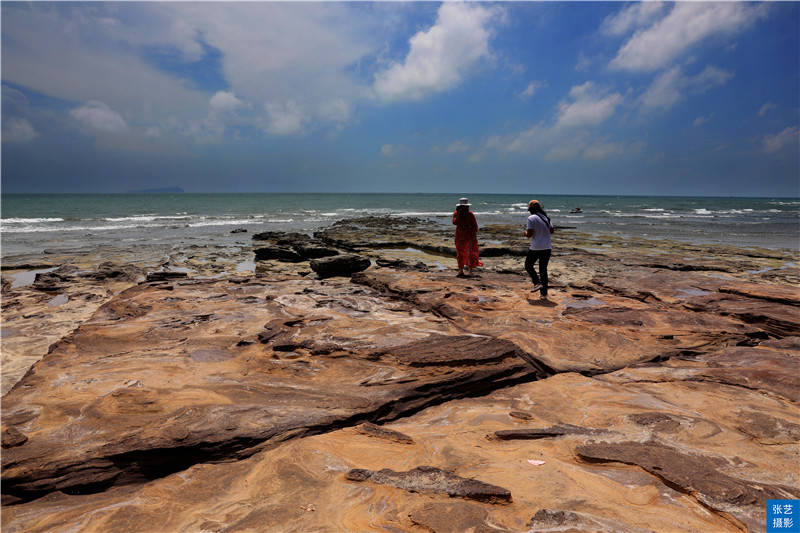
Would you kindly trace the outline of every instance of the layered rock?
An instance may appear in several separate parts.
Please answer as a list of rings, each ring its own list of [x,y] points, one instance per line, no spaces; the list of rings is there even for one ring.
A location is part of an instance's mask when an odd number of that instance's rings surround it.
[[[2,400],[3,531],[123,531],[159,529],[166,531],[331,530],[530,531],[763,531],[765,498],[800,498],[800,483],[795,475],[800,421],[797,372],[800,295],[791,256],[777,252],[600,238],[556,232],[550,300],[540,301],[521,270],[518,248],[508,227],[481,228],[494,243],[479,276],[457,280],[449,252],[450,229],[413,219],[364,219],[334,225],[310,238],[273,233],[261,237],[276,247],[333,247],[373,258],[374,266],[349,278],[305,276],[308,264],[268,260],[264,275],[211,279],[159,277],[135,286],[111,263],[94,280],[66,268],[56,271],[71,301],[78,285],[104,288],[94,307],[70,315],[73,324]],[[38,293],[42,305],[55,294],[32,287],[23,291],[4,286],[4,331],[18,324]]]

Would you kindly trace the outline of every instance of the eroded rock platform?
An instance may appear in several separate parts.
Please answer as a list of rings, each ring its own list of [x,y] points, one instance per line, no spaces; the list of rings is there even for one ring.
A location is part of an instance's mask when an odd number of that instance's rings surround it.
[[[556,232],[550,300],[540,301],[521,271],[521,259],[502,228],[487,228],[494,249],[478,276],[461,280],[449,269],[447,234],[433,224],[404,219],[405,231],[387,239],[380,223],[368,219],[335,225],[301,243],[364,256],[373,266],[350,277],[318,278],[303,261],[272,259],[260,263],[253,274],[144,278],[145,269],[125,273],[108,264],[99,277],[61,270],[65,279],[43,278],[41,294],[97,294],[95,304],[70,315],[58,337],[2,399],[3,531],[380,531],[764,531],[764,499],[800,497],[796,468],[800,434],[798,359],[800,352],[800,296],[791,254],[726,248],[708,250],[675,243],[614,242]],[[20,291],[4,285],[4,293],[17,307],[4,330],[36,319],[24,310],[37,300],[36,286]],[[262,234],[261,240],[281,241],[281,234]],[[596,251],[610,242],[613,254]]]

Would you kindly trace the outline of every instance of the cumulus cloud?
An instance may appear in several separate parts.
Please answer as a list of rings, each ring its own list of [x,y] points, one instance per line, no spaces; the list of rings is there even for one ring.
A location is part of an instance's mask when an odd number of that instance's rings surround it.
[[[712,119],[713,115],[713,113],[706,116],[700,116],[696,118],[693,122],[693,126],[697,127],[703,125],[707,123]]]
[[[277,135],[294,135],[302,132],[306,123],[309,119],[303,109],[294,100],[289,100],[284,102],[269,102],[265,105],[268,116],[266,130],[270,133]]]
[[[235,111],[244,106],[244,103],[231,92],[227,91],[217,91],[211,98],[209,103],[213,110],[221,112],[230,112]]]
[[[715,67],[709,66],[695,76],[687,76],[683,74],[681,67],[676,66],[664,72],[655,79],[641,97],[640,102],[644,108],[655,108],[668,109],[684,98],[686,94],[693,94],[705,92],[713,88],[724,84],[733,77],[731,73]]]
[[[648,28],[637,32],[622,46],[610,64],[613,68],[636,71],[653,71],[662,67],[696,44],[714,35],[721,34],[733,34],[747,27],[765,14],[764,7],[735,2],[677,2],[668,14]]]
[[[529,98],[533,96],[537,91],[545,86],[544,82],[531,81],[524,90],[520,93],[520,97],[525,98]]]
[[[608,119],[614,112],[616,108],[622,101],[622,95],[618,93],[607,94],[595,86],[594,82],[587,82],[581,85],[572,87],[569,93],[569,97],[559,103],[559,111],[556,127],[571,127],[596,125]]]
[[[404,61],[376,74],[374,85],[375,95],[384,100],[418,100],[429,94],[445,91],[458,85],[466,74],[481,60],[490,57],[489,42],[492,21],[496,19],[499,13],[497,9],[475,4],[456,2],[445,2],[440,6],[436,23],[426,31],[420,31],[410,39],[410,49]]]
[[[800,141],[800,129],[795,126],[791,126],[776,134],[772,135],[766,135],[762,140],[762,150],[767,153],[775,153],[787,146],[793,146],[797,148]]]
[[[647,25],[660,15],[665,5],[661,2],[657,2],[646,1],[632,4],[624,8],[614,15],[609,16],[603,21],[600,32],[610,35],[622,35],[634,29]]]
[[[2,121],[2,142],[22,143],[31,141],[38,136],[38,134],[29,120],[22,118],[4,118]]]
[[[128,129],[128,125],[120,114],[101,101],[92,100],[77,108],[70,110],[70,115],[77,120],[85,125],[97,130],[109,132],[120,132]]]

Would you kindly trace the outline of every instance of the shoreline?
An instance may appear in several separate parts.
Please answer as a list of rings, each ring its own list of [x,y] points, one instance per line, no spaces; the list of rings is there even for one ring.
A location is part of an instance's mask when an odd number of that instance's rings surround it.
[[[593,236],[570,230],[554,233],[550,300],[539,301],[521,267],[527,242],[506,225],[482,227],[484,266],[474,278],[457,279],[451,229],[421,218],[343,220],[309,235],[282,232],[246,233],[248,247],[105,249],[79,256],[51,254],[56,269],[41,273],[31,285],[10,286],[11,270],[3,269],[3,530],[34,531],[80,524],[88,531],[123,531],[156,518],[168,530],[245,528],[250,513],[259,512],[259,527],[280,528],[290,520],[300,529],[334,527],[347,530],[408,529],[448,516],[463,529],[491,523],[512,531],[570,525],[579,529],[655,527],[664,531],[679,514],[682,529],[725,531],[760,526],[764,497],[800,495],[799,483],[790,476],[800,425],[795,367],[800,353],[800,275],[796,254]],[[323,277],[309,258],[324,252],[370,259],[347,276]],[[219,504],[230,509],[209,523],[205,513]],[[685,470],[699,456],[714,469]],[[654,458],[642,442],[658,442],[658,460]],[[701,494],[706,506],[701,510],[688,494]],[[702,484],[710,475],[720,490]],[[250,260],[254,271],[235,270]],[[143,504],[157,493],[159,505]]]

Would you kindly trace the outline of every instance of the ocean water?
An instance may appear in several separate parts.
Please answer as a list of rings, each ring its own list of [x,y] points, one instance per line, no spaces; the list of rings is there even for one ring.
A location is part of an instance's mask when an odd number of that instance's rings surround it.
[[[448,226],[459,195],[439,194],[290,194],[253,193],[249,194],[134,194],[88,195],[78,194],[2,195],[1,208],[2,256],[37,253],[50,249],[83,249],[101,245],[135,246],[139,244],[242,244],[254,232],[270,230],[311,232],[341,219],[362,216],[416,216],[430,218]],[[623,196],[543,196],[538,197],[555,224],[594,234],[684,241],[699,244],[728,244],[747,247],[800,250],[800,198],[631,197]],[[529,196],[476,194],[469,197],[479,224],[506,223],[524,224]],[[230,234],[236,228],[248,229],[248,234]],[[570,213],[579,206],[583,213]]]

